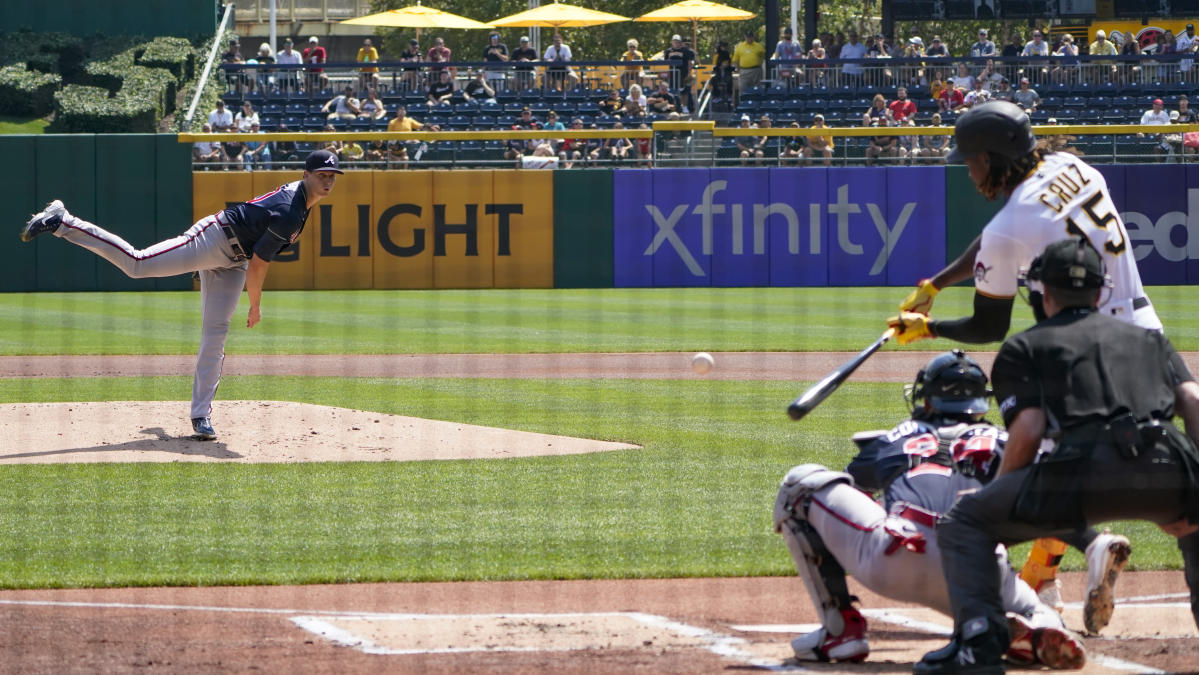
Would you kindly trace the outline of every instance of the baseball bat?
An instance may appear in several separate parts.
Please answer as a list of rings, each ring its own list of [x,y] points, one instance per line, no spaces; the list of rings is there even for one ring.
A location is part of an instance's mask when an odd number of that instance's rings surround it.
[[[788,406],[787,413],[792,420],[798,421],[809,413],[829,396],[859,367],[873,354],[892,338],[895,332],[895,328],[888,328],[876,341],[806,391]]]

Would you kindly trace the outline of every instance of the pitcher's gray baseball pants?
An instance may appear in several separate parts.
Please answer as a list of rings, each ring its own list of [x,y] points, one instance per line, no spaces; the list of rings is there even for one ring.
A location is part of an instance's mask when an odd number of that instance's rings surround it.
[[[235,262],[230,242],[215,215],[203,218],[181,235],[139,251],[120,237],[78,217],[66,218],[54,235],[92,251],[112,263],[132,278],[164,277],[199,271],[201,284],[202,333],[196,364],[190,414],[191,418],[211,416],[211,402],[218,388],[224,356],[224,346],[231,319],[244,286],[248,261]]]

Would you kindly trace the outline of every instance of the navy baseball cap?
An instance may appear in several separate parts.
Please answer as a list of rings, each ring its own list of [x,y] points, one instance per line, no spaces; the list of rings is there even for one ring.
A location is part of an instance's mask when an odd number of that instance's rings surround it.
[[[305,170],[313,172],[318,171],[329,171],[341,174],[345,173],[339,167],[337,155],[327,150],[315,150],[306,158],[305,165]]]

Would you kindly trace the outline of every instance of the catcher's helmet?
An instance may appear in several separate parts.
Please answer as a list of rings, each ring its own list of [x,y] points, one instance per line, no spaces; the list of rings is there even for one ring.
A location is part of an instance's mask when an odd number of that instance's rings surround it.
[[[1028,115],[1018,106],[1008,101],[989,101],[972,108],[956,120],[954,134],[955,146],[946,159],[952,163],[963,163],[965,159],[984,151],[989,151],[1010,159],[1017,159],[1031,152],[1037,146]]]
[[[932,415],[971,416],[984,414],[989,410],[987,385],[989,380],[980,365],[958,348],[935,357],[919,372],[911,389],[910,401],[917,412],[922,409],[917,405],[922,399],[927,401],[926,412]]]

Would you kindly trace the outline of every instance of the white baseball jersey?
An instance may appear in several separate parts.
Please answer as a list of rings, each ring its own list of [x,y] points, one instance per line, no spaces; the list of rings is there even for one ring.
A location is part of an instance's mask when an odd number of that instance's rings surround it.
[[[1161,330],[1162,324],[1146,297],[1127,232],[1112,200],[1103,175],[1071,153],[1058,152],[1048,155],[1026,179],[1016,187],[1003,207],[984,228],[974,268],[975,288],[981,294],[998,298],[1012,298],[1017,291],[1019,273],[1049,244],[1069,237],[1086,236],[1102,256],[1106,272],[1112,279],[1113,287],[1102,291],[1100,311],[1148,329]]]

